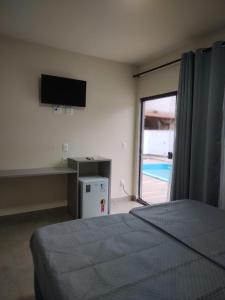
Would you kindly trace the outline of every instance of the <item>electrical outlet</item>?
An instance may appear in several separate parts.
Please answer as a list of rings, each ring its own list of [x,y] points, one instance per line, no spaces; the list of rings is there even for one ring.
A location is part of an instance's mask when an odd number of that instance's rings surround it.
[[[69,144],[67,143],[63,143],[62,146],[62,150],[64,153],[69,151]]]
[[[126,150],[127,146],[127,142],[126,141],[122,141],[121,144],[122,149],[125,150]]]
[[[62,112],[62,107],[58,106],[54,106],[52,109],[54,114],[61,114]]]
[[[125,180],[124,179],[120,179],[120,186],[121,188],[125,186]]]
[[[62,146],[62,159],[63,161],[67,160],[69,149],[69,144],[67,143],[63,143]]]

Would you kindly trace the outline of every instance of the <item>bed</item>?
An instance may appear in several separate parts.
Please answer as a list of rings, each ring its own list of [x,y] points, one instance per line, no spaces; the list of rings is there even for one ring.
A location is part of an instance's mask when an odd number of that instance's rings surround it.
[[[225,299],[225,212],[198,202],[189,200],[181,200],[155,206],[133,209],[127,214],[120,214],[87,219],[70,221],[41,228],[34,232],[30,244],[34,262],[35,284],[35,295],[37,300],[119,299],[141,300],[146,299]]]

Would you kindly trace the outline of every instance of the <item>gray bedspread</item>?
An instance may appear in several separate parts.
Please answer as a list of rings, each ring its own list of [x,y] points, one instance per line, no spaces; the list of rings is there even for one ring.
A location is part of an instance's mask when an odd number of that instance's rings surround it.
[[[34,263],[36,282],[36,299],[52,300],[83,299],[115,299],[122,300],[167,299],[225,299],[225,270],[221,267],[164,232],[166,228],[162,230],[151,224],[151,218],[147,217],[148,213],[154,216],[152,212],[156,207],[132,210],[132,214],[121,214],[81,220],[76,220],[48,226],[41,228],[34,233],[31,240],[31,247]],[[189,218],[185,216],[186,209],[183,210],[183,223],[189,225]],[[159,211],[165,208],[162,204],[156,214],[160,215]],[[184,200],[182,206],[189,207]],[[189,235],[191,238],[191,226]],[[172,222],[172,215],[169,223]],[[210,225],[207,230],[211,229]]]
[[[133,209],[130,213],[146,221],[150,224],[155,226],[178,240],[211,260],[225,269],[225,211],[196,201],[188,200],[182,200],[162,204],[160,205],[142,208]]]

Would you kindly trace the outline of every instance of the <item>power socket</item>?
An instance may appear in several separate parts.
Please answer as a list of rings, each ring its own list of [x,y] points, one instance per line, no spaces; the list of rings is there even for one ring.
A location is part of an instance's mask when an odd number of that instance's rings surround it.
[[[69,144],[67,143],[63,143],[62,146],[62,158],[63,160],[67,160],[69,148]]]
[[[58,106],[54,106],[52,109],[53,113],[56,114],[62,114],[62,107]]]
[[[69,144],[67,143],[63,143],[62,146],[62,152],[64,152],[64,153],[69,151]]]
[[[120,179],[120,186],[122,189],[125,185],[125,180],[124,179]]]

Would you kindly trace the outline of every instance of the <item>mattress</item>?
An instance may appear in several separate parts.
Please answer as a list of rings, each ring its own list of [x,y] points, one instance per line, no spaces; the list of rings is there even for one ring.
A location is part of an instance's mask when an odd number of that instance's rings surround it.
[[[193,245],[189,246],[186,239],[187,235],[179,229],[172,231],[172,227],[179,227],[182,223],[182,217],[175,213],[177,203],[179,207],[184,207],[183,227],[191,225],[191,209],[196,209],[194,202],[189,208],[188,200],[155,207],[132,210],[130,214],[122,214],[72,221],[46,226],[34,232],[30,242],[34,262],[36,295],[36,299],[52,300],[83,299],[140,299],[225,299],[225,270],[222,263],[217,263],[217,259],[222,260],[222,255],[217,254],[213,259],[207,257],[207,253],[201,254],[201,249],[195,250]],[[220,222],[211,217],[213,228],[219,230]],[[185,229],[189,235],[189,239],[196,236],[191,228]],[[205,228],[209,235],[212,227],[209,226]],[[168,222],[163,222],[163,215],[168,217]],[[211,257],[212,251],[209,241],[208,247]],[[163,225],[173,223],[175,224],[167,228]],[[197,224],[197,216],[192,221]],[[161,213],[161,222],[157,218]],[[180,236],[176,237],[177,231],[180,232]],[[219,245],[212,244],[217,249]],[[215,214],[222,214],[215,210]],[[220,250],[222,254],[222,245]]]

